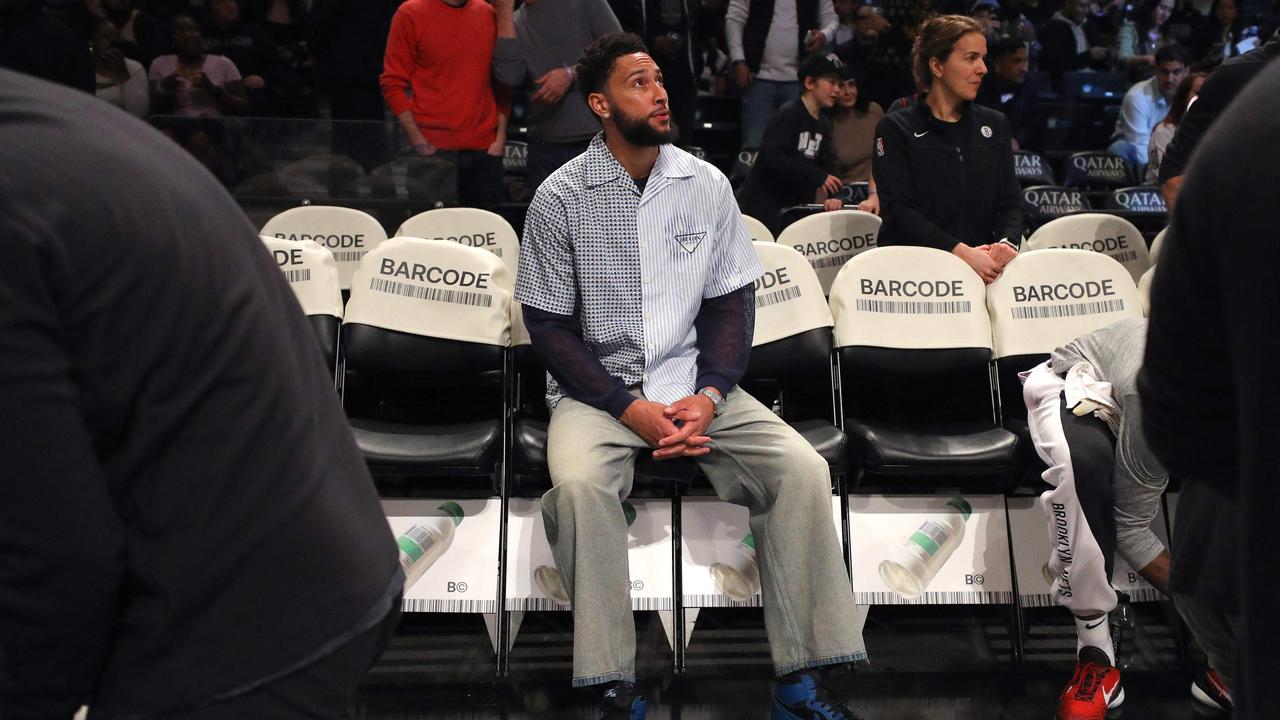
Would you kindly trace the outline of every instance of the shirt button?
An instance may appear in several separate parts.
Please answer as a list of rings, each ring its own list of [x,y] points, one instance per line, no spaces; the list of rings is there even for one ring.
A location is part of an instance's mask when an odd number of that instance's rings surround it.
[[[646,277],[643,277],[643,282],[647,284],[650,282],[650,278],[648,276],[644,276]]]

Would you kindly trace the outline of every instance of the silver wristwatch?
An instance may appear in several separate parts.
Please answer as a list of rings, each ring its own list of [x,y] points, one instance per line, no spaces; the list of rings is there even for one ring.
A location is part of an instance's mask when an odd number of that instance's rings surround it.
[[[725,400],[724,396],[715,388],[711,386],[707,386],[700,389],[697,393],[712,400],[713,404],[713,417],[719,417],[722,413],[724,408]]]

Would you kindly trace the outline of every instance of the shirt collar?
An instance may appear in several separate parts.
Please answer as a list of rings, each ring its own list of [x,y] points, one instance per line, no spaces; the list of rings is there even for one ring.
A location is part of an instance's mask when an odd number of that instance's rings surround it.
[[[611,182],[626,174],[625,170],[609,150],[604,140],[604,133],[600,132],[593,138],[585,154],[586,163],[584,179],[587,188],[595,188]],[[666,144],[659,147],[659,155],[650,177],[650,183],[658,177],[673,178],[694,176],[694,170],[689,156],[676,150],[672,145]]]

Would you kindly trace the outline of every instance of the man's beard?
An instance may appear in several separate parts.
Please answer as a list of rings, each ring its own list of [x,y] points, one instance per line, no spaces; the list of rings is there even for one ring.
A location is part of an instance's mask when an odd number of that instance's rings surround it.
[[[650,125],[648,116],[638,118],[627,114],[619,109],[614,108],[613,112],[616,118],[616,125],[621,136],[630,144],[640,147],[652,147],[675,142],[679,136],[679,130],[674,122],[670,120],[669,129],[665,131],[656,130]]]

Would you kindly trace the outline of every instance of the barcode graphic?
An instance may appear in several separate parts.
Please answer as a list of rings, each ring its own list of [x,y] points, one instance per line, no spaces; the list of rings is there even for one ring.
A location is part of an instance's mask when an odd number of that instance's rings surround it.
[[[1053,607],[1057,604],[1052,593],[1021,594],[1021,604],[1025,607]],[[1156,589],[1136,589],[1124,590],[1130,597],[1131,602],[1156,602],[1165,599]]]
[[[287,270],[283,271],[286,278],[289,283],[305,282],[310,280],[310,272],[309,268],[303,268],[301,269]]]
[[[1107,300],[1101,301],[1063,305],[1039,306],[1030,307],[1018,306],[1012,307],[1012,318],[1017,319],[1045,319],[1071,317],[1084,315],[1101,314],[1124,311],[1124,300]]]
[[[372,278],[370,285],[371,289],[390,294],[395,294],[416,299],[481,307],[492,307],[493,298],[490,294],[410,285],[380,278]]]
[[[1128,251],[1119,253],[1112,256],[1113,259],[1122,264],[1124,263],[1133,261],[1137,259],[1138,255],[1136,251]]]
[[[855,310],[862,312],[915,315],[922,314],[961,314],[971,312],[971,301],[902,301],[857,299],[855,303]]]
[[[402,611],[414,613],[418,612],[439,613],[492,613],[497,611],[497,604],[495,600],[433,599],[415,599],[405,598],[402,602]]]
[[[850,254],[824,258],[820,257],[811,260],[811,265],[815,270],[820,269],[841,267],[851,259],[855,255]]]
[[[761,607],[762,603],[759,595],[748,601],[736,601],[724,595],[716,594],[708,594],[704,595],[683,595],[683,603],[685,607],[716,608]]]
[[[944,544],[949,537],[949,533],[946,528],[932,521],[925,521],[920,527],[917,532],[927,535],[932,540],[939,545]]]
[[[548,598],[509,598],[506,603],[508,611],[541,611],[545,612],[570,611],[570,606]],[[673,610],[673,604],[671,598],[631,598],[632,611],[668,611]]]
[[[801,295],[801,288],[798,286],[793,286],[761,295],[756,298],[756,307],[760,308],[788,301],[797,298]]]
[[[332,252],[336,262],[358,262],[363,258],[367,251],[365,250],[341,250]]]
[[[855,601],[860,604],[901,605],[939,605],[962,604],[992,605],[1001,604],[1013,604],[1013,593],[1008,591],[965,591],[963,592],[927,592],[912,600],[905,600],[893,592],[855,592]]]

